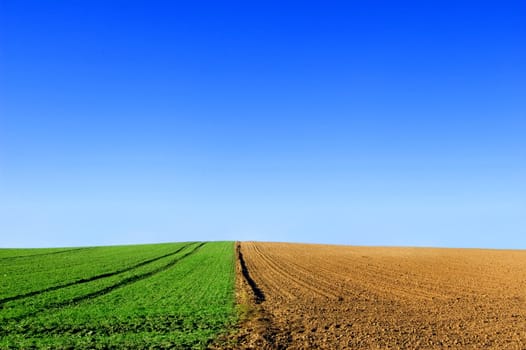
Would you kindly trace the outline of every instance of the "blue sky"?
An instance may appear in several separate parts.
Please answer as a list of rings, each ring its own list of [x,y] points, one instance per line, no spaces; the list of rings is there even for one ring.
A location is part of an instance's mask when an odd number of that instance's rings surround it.
[[[298,2],[248,1],[238,2],[84,1],[2,1],[0,5],[0,247],[72,246],[195,240],[263,240],[367,245],[526,248],[526,4],[522,1],[400,1]]]

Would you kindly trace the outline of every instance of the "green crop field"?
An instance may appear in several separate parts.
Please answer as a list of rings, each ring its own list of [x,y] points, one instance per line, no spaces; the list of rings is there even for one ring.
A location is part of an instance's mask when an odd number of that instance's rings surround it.
[[[190,242],[182,243],[105,247],[49,249],[0,249],[0,349],[30,348],[204,348],[220,334],[228,330],[236,321],[234,294],[235,269],[234,242]]]

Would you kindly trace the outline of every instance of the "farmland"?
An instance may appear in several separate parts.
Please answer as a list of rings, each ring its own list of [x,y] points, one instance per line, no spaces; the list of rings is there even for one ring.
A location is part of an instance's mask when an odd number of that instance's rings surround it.
[[[0,250],[0,348],[105,348],[109,347],[132,348],[171,348],[176,347],[203,348],[219,334],[229,328],[236,320],[234,297],[234,242],[192,242],[150,245],[57,249],[10,249]]]
[[[243,242],[186,242],[163,244],[102,247],[36,249],[0,249],[0,349],[35,348],[227,348],[296,349],[319,348],[332,349],[411,348],[526,349],[526,251],[465,249],[360,247],[281,243]]]
[[[238,270],[245,296],[239,299],[252,308],[252,316],[247,318],[237,338],[240,347],[305,349],[312,348],[339,349],[409,348],[526,349],[526,251],[461,249],[355,247],[277,243],[241,242],[238,256],[240,263]]]

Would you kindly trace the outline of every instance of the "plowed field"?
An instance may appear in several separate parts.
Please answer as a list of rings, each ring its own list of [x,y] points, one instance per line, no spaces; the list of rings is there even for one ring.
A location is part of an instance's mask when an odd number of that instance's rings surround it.
[[[238,257],[242,259],[238,267],[245,294],[238,297],[250,305],[251,311],[237,340],[238,347],[267,348],[325,348],[330,349],[411,348],[526,349],[526,251],[408,248],[380,248],[295,244],[242,242],[238,247]]]

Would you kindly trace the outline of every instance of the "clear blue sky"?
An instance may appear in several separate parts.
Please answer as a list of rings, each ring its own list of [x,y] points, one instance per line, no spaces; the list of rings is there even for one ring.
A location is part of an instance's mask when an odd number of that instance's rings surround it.
[[[190,240],[265,240],[370,245],[388,245],[526,248],[526,3],[522,1],[359,1],[314,3],[273,1],[29,1],[1,0],[0,5],[0,247],[93,245]]]

